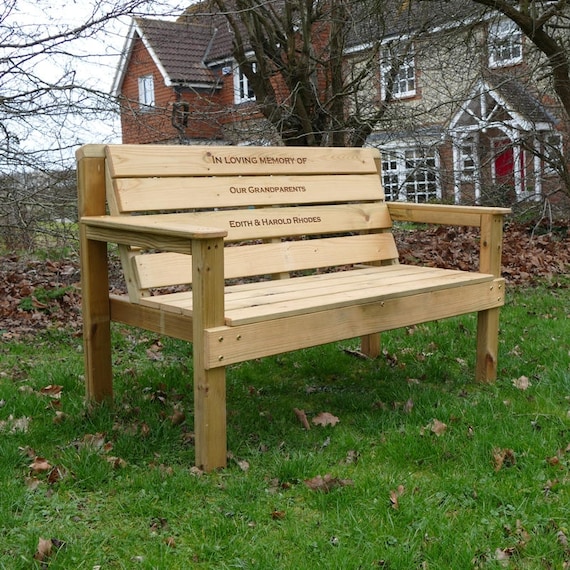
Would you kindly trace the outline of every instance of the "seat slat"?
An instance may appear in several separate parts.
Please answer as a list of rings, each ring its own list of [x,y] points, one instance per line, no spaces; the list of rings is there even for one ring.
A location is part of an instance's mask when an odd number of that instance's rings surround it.
[[[443,274],[435,275],[428,279],[404,283],[400,282],[389,285],[379,283],[366,289],[359,288],[330,294],[299,298],[294,300],[255,306],[226,311],[226,323],[231,326],[257,322],[266,318],[281,318],[300,314],[312,311],[317,311],[348,306],[356,303],[370,303],[382,300],[408,296],[409,295],[429,292],[493,280],[493,275],[463,273],[459,272],[452,275]]]

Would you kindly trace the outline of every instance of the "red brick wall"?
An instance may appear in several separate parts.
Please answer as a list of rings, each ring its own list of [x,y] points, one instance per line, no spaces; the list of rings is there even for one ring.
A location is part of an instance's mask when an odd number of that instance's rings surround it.
[[[127,67],[120,97],[121,111],[122,142],[128,144],[141,144],[175,142],[185,139],[199,139],[210,140],[221,138],[220,121],[220,91],[208,90],[199,91],[183,88],[177,93],[173,87],[165,85],[165,80],[141,40],[135,39],[132,54]],[[155,106],[151,108],[141,108],[139,104],[139,95],[138,78],[152,74],[154,81]],[[180,130],[173,125],[173,105],[186,101],[187,106],[178,106],[179,111],[187,111],[187,127],[182,127],[182,115],[178,114]]]

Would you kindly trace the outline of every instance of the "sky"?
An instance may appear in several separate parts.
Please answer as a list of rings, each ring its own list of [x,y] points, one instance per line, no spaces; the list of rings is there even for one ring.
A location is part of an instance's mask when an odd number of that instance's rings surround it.
[[[47,55],[29,44],[31,40],[66,32],[116,10],[117,6],[136,0],[4,0],[0,9],[0,70],[0,94],[5,95],[11,88],[20,93],[27,91],[28,87],[6,73],[7,65],[16,54],[23,55],[22,40],[29,45],[25,48],[34,56],[19,61],[26,72],[19,77],[35,77],[41,82],[54,82],[62,78],[69,78],[88,87],[109,93],[129,28],[131,17],[125,16],[111,20],[95,32],[79,34],[77,38],[67,40]],[[45,116],[34,125],[33,116],[19,126],[15,120],[10,126],[18,135],[20,145],[25,148],[51,146],[56,153],[58,148],[66,148],[65,153],[72,157],[74,153],[65,147],[92,142],[120,142],[120,129],[118,121],[110,118],[86,120],[80,116],[69,115],[63,120],[56,121]],[[195,0],[158,0],[141,7],[137,14],[168,19],[176,17]],[[2,121],[7,124],[6,116],[2,116]]]

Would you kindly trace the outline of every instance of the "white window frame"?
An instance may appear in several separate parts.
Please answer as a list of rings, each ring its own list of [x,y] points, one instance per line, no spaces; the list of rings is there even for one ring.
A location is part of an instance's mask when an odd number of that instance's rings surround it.
[[[477,167],[476,145],[473,139],[469,138],[469,139],[462,140],[458,150],[459,166],[461,181],[466,182],[474,182],[476,177]]]
[[[255,96],[252,89],[250,87],[249,80],[240,67],[236,65],[233,70],[234,96],[234,103],[239,104],[247,102],[255,101]],[[255,62],[251,62],[254,72],[256,71],[256,66]]]
[[[401,99],[415,97],[417,90],[417,77],[415,63],[415,53],[411,45],[404,56],[393,82],[391,95],[395,99]],[[402,46],[387,45],[382,51],[381,70],[381,78],[382,98],[386,100],[388,79],[387,78],[391,71],[393,63],[402,57]]]
[[[387,201],[393,201],[398,200],[422,203],[441,199],[441,184],[439,174],[439,153],[433,148],[427,150],[417,147],[409,147],[396,150],[382,151],[382,173],[384,189]]]
[[[148,74],[150,75],[140,76],[138,79],[139,103],[141,110],[147,110],[155,106],[154,78],[152,74]]]
[[[401,166],[400,161],[396,152],[382,152],[382,179],[385,198],[388,201],[396,201],[400,199],[400,195],[402,188],[400,181],[401,175]]]
[[[521,62],[523,58],[523,37],[522,32],[518,25],[508,19],[502,19],[489,24],[488,39],[488,63],[490,68],[500,68],[515,65]]]

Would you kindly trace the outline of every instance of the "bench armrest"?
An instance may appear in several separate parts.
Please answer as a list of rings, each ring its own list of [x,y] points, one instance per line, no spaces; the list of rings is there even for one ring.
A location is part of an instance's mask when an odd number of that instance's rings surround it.
[[[482,218],[486,216],[505,216],[512,212],[510,208],[469,206],[434,204],[423,204],[400,202],[387,202],[388,209],[393,221],[407,221],[417,223],[425,223],[445,225],[466,226],[481,227],[482,223]]]
[[[445,225],[480,227],[479,272],[488,273],[500,277],[504,217],[512,211],[508,208],[502,208],[471,206],[387,202],[387,206],[393,220]]]
[[[172,216],[152,215],[154,216],[86,216],[81,218],[80,223],[84,230],[87,239],[173,252],[190,254],[192,249],[191,240],[222,239],[227,235],[227,231],[223,229],[188,225],[179,220],[172,220]]]

